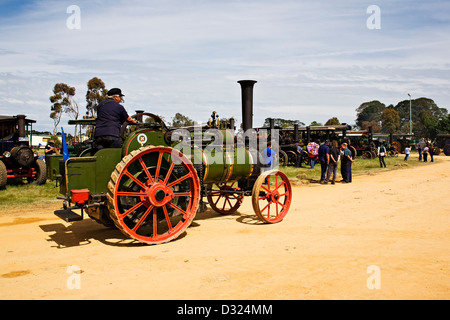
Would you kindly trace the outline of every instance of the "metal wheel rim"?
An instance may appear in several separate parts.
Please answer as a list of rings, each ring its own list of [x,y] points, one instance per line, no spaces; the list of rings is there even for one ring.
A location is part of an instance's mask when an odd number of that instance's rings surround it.
[[[126,157],[125,164],[119,171],[113,187],[113,199],[114,212],[112,217],[119,229],[130,237],[147,244],[157,244],[171,241],[180,235],[191,223],[195,216],[199,201],[199,178],[191,162],[182,154],[169,147],[144,147]],[[175,163],[173,159],[174,157],[187,173],[179,178],[174,173]],[[189,184],[189,191],[179,192],[175,191],[182,183],[185,188]],[[156,163],[147,163],[152,156],[158,159]],[[185,203],[182,208],[178,202],[182,198]],[[141,172],[136,172],[138,167]]]
[[[254,211],[261,220],[266,223],[276,223],[282,221],[288,213],[292,199],[292,191],[289,179],[283,172],[276,170],[272,170],[267,172],[266,172],[259,176],[254,185],[252,195],[252,203]],[[263,184],[270,175],[268,186]]]
[[[233,186],[238,182],[234,181],[235,182],[213,184],[208,187],[208,194],[207,199],[209,204],[213,210],[219,213],[224,214],[231,214],[235,212],[241,205],[244,197],[242,194],[238,194],[231,192],[239,190],[239,188]]]

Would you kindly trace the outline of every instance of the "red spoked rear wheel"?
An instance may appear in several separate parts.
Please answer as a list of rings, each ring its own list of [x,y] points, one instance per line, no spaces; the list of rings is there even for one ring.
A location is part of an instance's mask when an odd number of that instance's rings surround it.
[[[240,190],[237,186],[237,181],[232,182],[213,184],[208,187],[208,193],[207,198],[208,202],[213,210],[219,213],[224,214],[232,214],[241,206],[244,196],[243,194],[238,192]]]
[[[277,223],[284,219],[289,210],[292,199],[292,191],[289,179],[283,172],[276,170],[270,170],[272,171],[265,172],[259,176],[254,185],[252,192],[252,203],[254,211],[259,218],[266,223]]]
[[[157,244],[170,241],[178,237],[191,223],[195,216],[198,207],[200,195],[200,185],[198,175],[190,160],[177,150],[169,147],[158,147],[148,146],[132,152],[124,158],[117,166],[108,185],[108,203],[110,210],[110,215],[118,228],[125,234],[141,242],[149,244]]]

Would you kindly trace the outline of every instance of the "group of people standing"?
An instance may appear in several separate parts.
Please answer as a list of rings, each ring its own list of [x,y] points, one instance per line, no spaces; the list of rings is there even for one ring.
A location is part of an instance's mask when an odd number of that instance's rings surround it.
[[[311,169],[314,169],[316,163],[319,162],[321,167],[321,173],[320,184],[328,184],[331,180],[331,184],[335,184],[338,165],[341,161],[341,173],[344,183],[352,183],[352,170],[351,166],[354,161],[351,150],[348,147],[347,143],[343,143],[339,146],[337,141],[333,140],[331,144],[329,140],[326,140],[323,144],[319,145],[319,141],[315,141],[308,143],[305,151],[300,143],[297,147],[297,160],[296,167],[302,167],[302,163],[305,157],[308,157]],[[429,144],[417,148],[419,155],[419,161],[428,162],[428,154],[430,157],[432,162],[434,161],[433,156],[433,146]],[[379,160],[380,168],[386,168],[385,158],[388,151],[385,144],[380,144],[377,149],[377,153]],[[411,150],[411,146],[407,146],[405,149],[405,156],[404,160],[408,161]]]
[[[429,162],[428,161],[428,154],[430,157],[430,161],[434,163],[434,149],[432,144],[427,144],[424,146],[417,145],[417,150],[419,154],[419,161]],[[383,144],[378,147],[378,152],[377,152],[379,159],[381,169],[382,167],[386,168],[386,164],[384,159],[386,155],[386,148],[384,144]],[[404,151],[405,157],[404,156],[404,161],[408,161],[412,149],[409,145],[405,147]]]
[[[420,146],[420,144],[417,148],[417,150],[419,154],[419,161],[429,162],[428,161],[428,155],[430,155],[430,162],[434,162],[434,148],[432,144],[428,144],[428,143],[424,146]]]
[[[354,161],[352,153],[348,147],[347,143],[342,143],[340,148],[336,139],[331,142],[327,140],[321,145],[316,141],[308,143],[306,153],[300,145],[298,145],[297,150],[297,167],[301,167],[303,157],[307,155],[310,161],[310,166],[313,170],[317,160],[321,166],[321,173],[320,184],[328,184],[331,177],[331,184],[335,184],[337,175],[337,170],[339,162],[341,162],[341,174],[343,179],[342,182],[347,183],[352,183],[352,175],[351,166]]]

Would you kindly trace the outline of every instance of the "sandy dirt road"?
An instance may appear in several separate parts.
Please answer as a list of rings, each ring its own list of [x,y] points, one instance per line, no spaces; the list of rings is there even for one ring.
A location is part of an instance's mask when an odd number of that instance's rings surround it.
[[[144,246],[129,240],[118,231],[104,228],[89,218],[69,225],[52,214],[62,204],[57,200],[11,212],[0,212],[0,299],[214,299],[450,299],[450,157],[438,156],[436,162],[390,172],[382,169],[376,174],[355,176],[352,184],[321,185],[315,184],[294,187],[293,205],[285,220],[275,225],[261,225],[252,211],[250,198],[246,198],[238,213],[228,216],[221,216],[209,210],[198,215],[189,229],[177,240],[164,245]],[[78,266],[81,270],[79,274],[73,274],[69,266]]]

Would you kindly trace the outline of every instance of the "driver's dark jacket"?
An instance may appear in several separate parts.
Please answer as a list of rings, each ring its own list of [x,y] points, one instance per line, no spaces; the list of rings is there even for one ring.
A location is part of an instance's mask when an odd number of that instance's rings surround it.
[[[97,116],[95,132],[95,137],[108,136],[119,137],[121,125],[125,122],[129,115],[123,106],[112,99],[108,99],[101,102],[100,103],[97,108]]]

